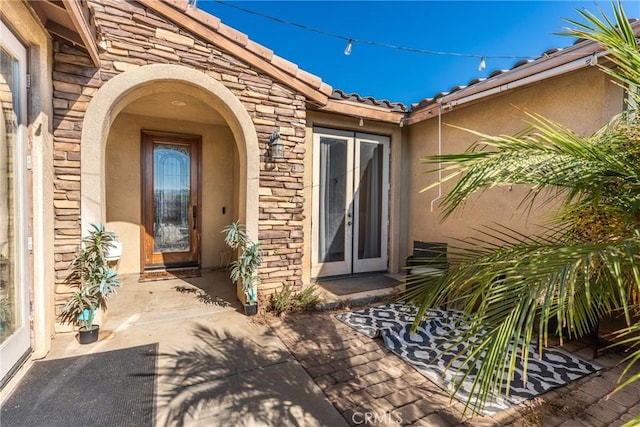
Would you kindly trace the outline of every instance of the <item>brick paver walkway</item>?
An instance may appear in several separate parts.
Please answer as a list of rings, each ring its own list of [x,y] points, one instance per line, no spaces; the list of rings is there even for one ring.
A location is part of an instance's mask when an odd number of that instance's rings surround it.
[[[610,395],[623,369],[619,364],[624,355],[607,352],[594,361],[604,368],[599,375],[593,375],[546,394],[535,400],[490,417],[470,417],[462,414],[463,405],[455,400],[451,401],[448,394],[385,348],[381,339],[369,339],[336,319],[333,312],[292,315],[272,323],[272,328],[324,392],[328,399],[351,425],[395,426],[400,425],[431,426],[595,426],[618,426],[640,414],[640,382],[635,383],[617,393]],[[578,353],[584,360],[591,360],[592,350],[585,344],[572,342],[562,348]]]

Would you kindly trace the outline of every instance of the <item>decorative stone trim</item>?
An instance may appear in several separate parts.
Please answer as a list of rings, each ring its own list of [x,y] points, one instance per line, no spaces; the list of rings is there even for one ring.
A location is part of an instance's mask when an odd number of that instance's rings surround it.
[[[225,52],[138,3],[112,0],[90,0],[93,17],[107,48],[100,53],[101,68],[95,68],[87,53],[60,40],[54,40],[53,82],[54,88],[54,195],[55,229],[56,315],[69,292],[62,282],[69,273],[67,269],[81,238],[80,197],[82,187],[80,165],[81,137],[86,111],[97,90],[115,76],[149,64],[173,64],[196,69],[219,81],[233,93],[245,108],[253,122],[259,144],[260,165],[258,218],[259,217],[258,238],[265,252],[266,260],[258,273],[262,289],[272,291],[287,283],[297,287],[302,285],[303,230],[302,225],[304,200],[303,191],[305,119],[306,98],[244,61]],[[286,160],[275,164],[266,157],[269,136],[276,128],[280,129],[281,137],[286,147]],[[268,58],[268,52],[246,41],[254,51]]]

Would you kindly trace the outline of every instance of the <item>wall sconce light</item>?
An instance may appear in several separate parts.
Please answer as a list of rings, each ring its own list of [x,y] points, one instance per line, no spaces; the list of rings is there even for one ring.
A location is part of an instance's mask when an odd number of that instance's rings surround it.
[[[284,145],[280,139],[280,135],[278,129],[271,134],[269,138],[270,156],[273,159],[280,159],[284,158]]]

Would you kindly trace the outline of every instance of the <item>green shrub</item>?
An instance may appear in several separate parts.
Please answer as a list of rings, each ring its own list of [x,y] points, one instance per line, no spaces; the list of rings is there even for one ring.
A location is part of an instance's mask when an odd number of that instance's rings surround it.
[[[285,284],[282,289],[271,296],[270,303],[271,310],[278,316],[285,312],[297,310],[310,310],[314,308],[319,299],[316,286],[307,287],[297,294],[295,292],[290,284]]]
[[[317,286],[313,285],[305,288],[299,293],[295,297],[297,303],[297,307],[305,311],[314,309],[319,300],[319,296]]]
[[[271,310],[274,311],[277,316],[280,316],[284,312],[292,310],[294,306],[294,294],[292,286],[286,283],[279,292],[274,293],[271,297]]]

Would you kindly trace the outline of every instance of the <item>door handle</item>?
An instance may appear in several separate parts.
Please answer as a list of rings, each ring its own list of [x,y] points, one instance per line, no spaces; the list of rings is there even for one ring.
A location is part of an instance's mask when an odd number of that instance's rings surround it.
[[[195,230],[197,226],[197,206],[194,205],[192,208],[193,218],[193,229]]]

